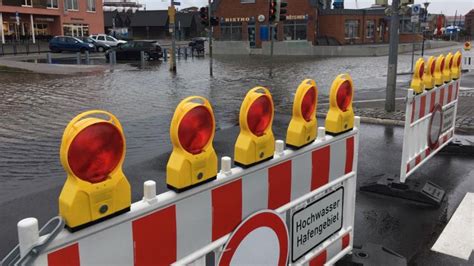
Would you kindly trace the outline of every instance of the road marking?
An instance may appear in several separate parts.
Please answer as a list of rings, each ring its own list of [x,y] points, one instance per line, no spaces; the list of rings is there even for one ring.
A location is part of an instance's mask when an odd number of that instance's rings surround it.
[[[431,250],[453,256],[466,260],[469,260],[470,255],[474,247],[474,193],[467,193],[441,234],[434,245]]]
[[[459,90],[462,91],[469,91],[474,90],[474,88],[465,87],[461,87],[460,85]]]

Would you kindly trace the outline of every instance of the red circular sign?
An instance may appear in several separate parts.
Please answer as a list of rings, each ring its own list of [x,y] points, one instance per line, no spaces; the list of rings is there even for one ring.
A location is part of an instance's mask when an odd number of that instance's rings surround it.
[[[437,104],[436,104],[431,111],[431,115],[429,123],[428,132],[428,145],[431,150],[435,149],[438,145],[439,138],[441,134],[442,130],[443,122],[443,113],[441,105]]]
[[[288,259],[289,249],[289,241],[288,230],[284,221],[275,211],[265,210],[253,214],[240,224],[234,231],[224,247],[224,251],[219,259],[218,265],[286,265]]]

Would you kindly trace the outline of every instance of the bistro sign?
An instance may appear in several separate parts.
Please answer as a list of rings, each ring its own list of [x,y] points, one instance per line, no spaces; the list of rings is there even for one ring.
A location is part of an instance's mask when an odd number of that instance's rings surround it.
[[[232,18],[224,18],[224,22],[249,22],[250,20],[250,18],[248,17],[234,17]]]

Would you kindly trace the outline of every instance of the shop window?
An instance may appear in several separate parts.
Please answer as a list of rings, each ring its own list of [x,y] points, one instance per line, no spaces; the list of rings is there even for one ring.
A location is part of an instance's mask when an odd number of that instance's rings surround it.
[[[47,8],[51,8],[56,9],[58,8],[58,0],[48,0],[47,3]]]
[[[374,38],[375,30],[375,24],[373,20],[368,20],[370,21],[367,21],[366,33],[366,37],[369,38]]]
[[[35,23],[34,25],[35,31],[35,35],[39,35],[37,36],[44,35],[48,35],[48,24],[44,23]]]
[[[285,21],[284,26],[284,40],[307,40],[307,22],[304,20],[295,20],[293,21]]]
[[[359,38],[359,21],[357,20],[346,20],[345,23],[345,38],[348,39],[355,39]]]
[[[87,11],[94,12],[96,11],[96,0],[87,0]]]
[[[242,23],[221,23],[220,28],[221,32],[220,39],[224,41],[238,41],[242,40]]]

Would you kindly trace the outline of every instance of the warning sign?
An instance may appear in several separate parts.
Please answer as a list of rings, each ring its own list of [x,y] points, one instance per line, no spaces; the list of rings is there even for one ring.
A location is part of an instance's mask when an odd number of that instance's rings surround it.
[[[292,261],[294,262],[342,228],[343,217],[343,201],[344,189],[341,187],[335,191],[310,204],[303,209],[299,210],[292,215]]]

